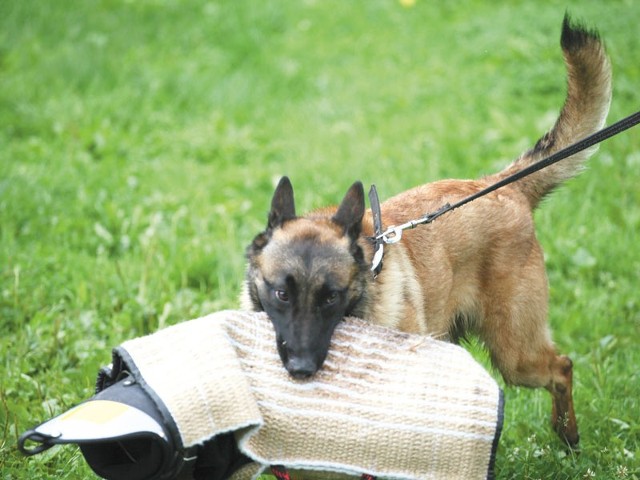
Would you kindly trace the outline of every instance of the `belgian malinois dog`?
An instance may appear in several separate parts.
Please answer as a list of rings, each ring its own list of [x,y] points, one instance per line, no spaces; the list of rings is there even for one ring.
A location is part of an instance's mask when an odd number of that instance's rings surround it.
[[[548,289],[542,249],[536,238],[532,212],[547,194],[579,171],[594,149],[576,154],[438,218],[432,224],[407,231],[399,243],[387,246],[382,270],[375,280],[371,270],[374,234],[371,211],[366,209],[362,183],[353,183],[339,206],[326,208],[301,216],[296,216],[292,185],[287,177],[281,179],[273,196],[266,230],[255,237],[247,250],[248,268],[242,295],[243,308],[266,312],[274,325],[280,359],[293,378],[311,377],[323,365],[335,326],[346,316],[360,317],[377,324],[454,341],[467,334],[477,335],[486,346],[494,364],[509,384],[545,388],[553,395],[553,428],[571,446],[577,446],[579,438],[572,398],[572,361],[556,351],[547,323]],[[568,94],[555,126],[530,149],[502,171],[478,180],[443,180],[413,188],[381,203],[382,219],[385,226],[398,225],[470,195],[602,128],[611,100],[610,63],[597,33],[578,26],[565,17],[560,40],[568,72]]]

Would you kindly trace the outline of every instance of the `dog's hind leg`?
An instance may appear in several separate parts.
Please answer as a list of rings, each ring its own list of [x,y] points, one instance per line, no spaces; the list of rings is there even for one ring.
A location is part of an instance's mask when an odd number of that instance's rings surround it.
[[[552,341],[547,324],[547,285],[543,270],[542,256],[540,251],[539,256],[534,254],[529,259],[528,264],[509,275],[500,282],[495,282],[485,290],[483,319],[478,326],[478,333],[490,352],[493,362],[508,384],[530,387],[544,387],[552,394],[552,425],[559,436],[571,447],[576,447],[579,440],[578,429],[574,411],[572,395],[572,362],[567,356],[559,355]]]
[[[508,327],[500,329],[505,335],[491,335],[487,338],[482,335],[484,341],[489,350],[494,364],[501,373],[508,384],[535,388],[544,386],[552,395],[552,425],[557,434],[572,448],[577,447],[579,440],[578,428],[574,410],[572,395],[572,362],[569,357],[558,354],[547,333],[541,335],[535,332],[507,333]]]
[[[552,382],[545,387],[551,392],[553,402],[552,415],[552,425],[557,434],[573,448],[577,447],[579,440],[578,428],[574,410],[572,394],[572,362],[570,358],[564,355],[556,356],[552,364]]]

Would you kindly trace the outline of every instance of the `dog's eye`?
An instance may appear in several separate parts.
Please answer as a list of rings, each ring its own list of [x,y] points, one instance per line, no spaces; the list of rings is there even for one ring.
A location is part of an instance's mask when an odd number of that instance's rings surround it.
[[[325,299],[325,303],[328,305],[333,305],[337,301],[339,297],[339,293],[336,291],[332,291],[327,294],[327,295]]]
[[[286,303],[289,301],[289,297],[287,292],[284,290],[278,289],[274,291],[274,293],[275,297],[280,301],[284,303]]]

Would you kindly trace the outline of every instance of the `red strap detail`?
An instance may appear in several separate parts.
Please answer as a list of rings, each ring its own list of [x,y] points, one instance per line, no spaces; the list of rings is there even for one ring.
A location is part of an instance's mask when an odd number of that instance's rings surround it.
[[[274,476],[279,480],[291,480],[290,474],[289,473],[285,467],[283,466],[277,465],[279,466],[271,466],[271,471]]]
[[[279,465],[275,466],[271,466],[271,473],[279,480],[291,480],[291,477],[287,469],[284,466]],[[376,480],[375,476],[368,474],[362,474],[361,480]]]

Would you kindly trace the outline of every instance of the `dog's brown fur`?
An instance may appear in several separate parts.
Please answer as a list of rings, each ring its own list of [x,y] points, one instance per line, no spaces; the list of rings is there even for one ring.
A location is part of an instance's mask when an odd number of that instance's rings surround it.
[[[368,270],[373,256],[371,212],[364,209],[364,193],[360,182],[353,185],[338,208],[327,208],[303,217],[296,217],[291,186],[285,176],[274,195],[267,231],[257,236],[248,250],[249,268],[242,302],[245,308],[267,311],[275,325],[282,362],[294,376],[310,376],[321,366],[335,323],[345,315],[359,316],[377,324],[454,341],[468,333],[476,334],[488,348],[493,362],[509,384],[545,388],[553,395],[553,425],[558,434],[574,447],[579,439],[572,398],[572,361],[556,352],[547,323],[548,290],[542,249],[536,238],[532,212],[546,194],[577,173],[592,152],[583,152],[481,198],[437,219],[434,223],[405,232],[401,242],[386,247],[383,270],[375,280]],[[575,26],[565,17],[561,42],[568,71],[568,95],[555,127],[510,166],[498,173],[479,180],[446,180],[415,187],[381,204],[384,226],[401,224],[472,194],[595,131],[602,127],[609,108],[611,92],[610,65],[597,34]]]

